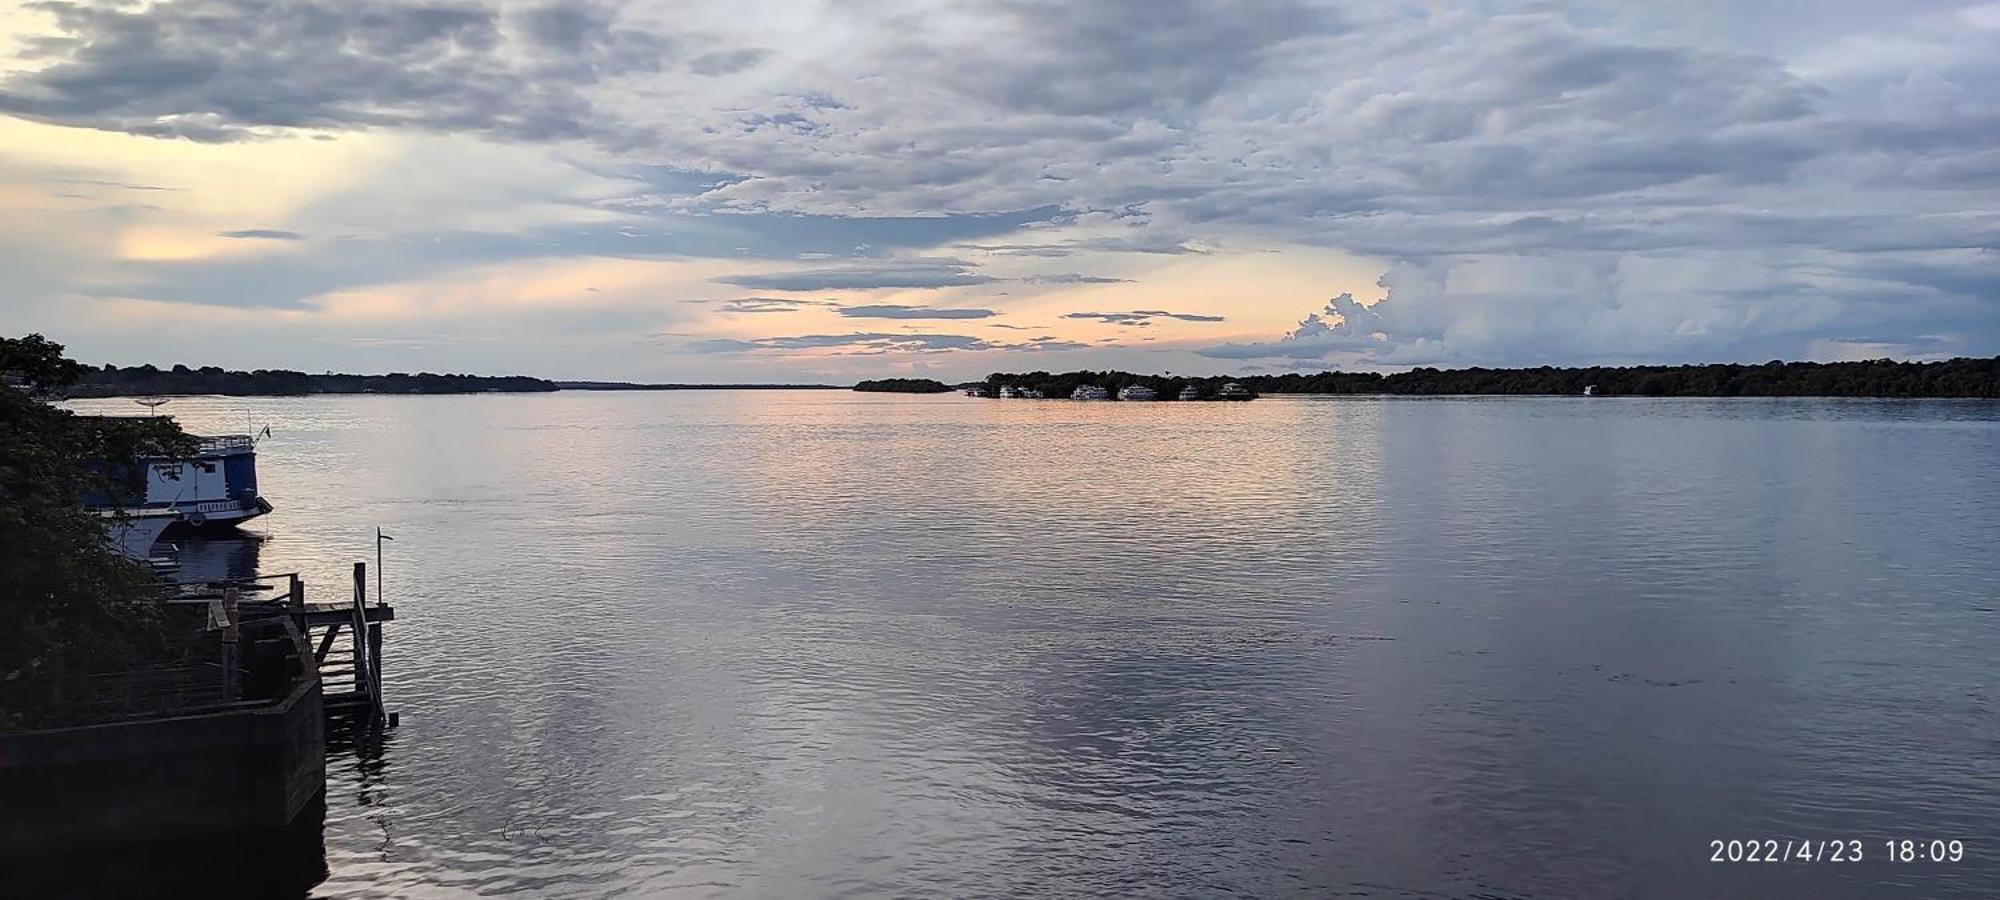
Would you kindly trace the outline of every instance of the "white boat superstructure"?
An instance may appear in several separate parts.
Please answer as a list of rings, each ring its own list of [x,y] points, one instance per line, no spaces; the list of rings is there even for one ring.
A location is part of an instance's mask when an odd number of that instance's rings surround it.
[[[1254,398],[1254,394],[1241,384],[1236,382],[1230,382],[1223,385],[1217,392],[1217,399],[1226,400],[1248,400]]]
[[[196,452],[182,458],[151,458],[140,461],[138,470],[124,472],[125,493],[116,497],[87,497],[84,504],[101,515],[122,520],[113,526],[114,538],[121,546],[136,545],[150,530],[152,538],[170,527],[232,526],[272,511],[272,506],[259,495],[254,440],[248,435],[196,437]]]
[[[146,461],[144,505],[149,508],[169,508],[179,512],[185,524],[196,527],[208,525],[233,525],[270,512],[273,507],[259,495],[254,440],[246,434],[197,438],[199,448],[193,456],[183,459],[155,459]]]
[[[1193,401],[1200,400],[1202,396],[1200,389],[1193,385],[1187,385],[1179,393],[1177,398],[1181,401]]]
[[[1076,400],[1105,400],[1109,398],[1109,393],[1104,387],[1094,384],[1084,384],[1079,386],[1072,392],[1071,399]]]
[[[1156,399],[1156,392],[1150,387],[1143,385],[1128,385],[1120,390],[1117,396],[1120,401],[1148,401]]]

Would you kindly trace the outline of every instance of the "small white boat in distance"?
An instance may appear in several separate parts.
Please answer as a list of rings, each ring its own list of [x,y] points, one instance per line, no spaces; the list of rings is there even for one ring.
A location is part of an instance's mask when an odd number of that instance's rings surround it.
[[[1109,398],[1109,392],[1100,385],[1092,384],[1084,384],[1078,386],[1071,395],[1072,400],[1104,400]]]
[[[1156,399],[1156,392],[1151,388],[1144,385],[1128,385],[1120,390],[1117,396],[1120,401],[1147,401]]]
[[[1229,382],[1221,387],[1217,393],[1217,399],[1224,400],[1248,400],[1253,399],[1255,395],[1241,384],[1236,382]]]
[[[1583,396],[1590,397],[1595,396],[1597,386],[1593,384],[1585,387],[1583,391]]]
[[[1020,388],[1017,393],[1020,398],[1025,399],[1045,399],[1045,393],[1041,389],[1035,388]]]
[[[1179,392],[1178,397],[1179,401],[1193,401],[1200,400],[1202,396],[1199,388],[1193,385],[1188,385]]]
[[[997,396],[1001,399],[1010,399],[1017,398],[1019,394],[1016,388],[1011,385],[1003,385],[998,390]]]

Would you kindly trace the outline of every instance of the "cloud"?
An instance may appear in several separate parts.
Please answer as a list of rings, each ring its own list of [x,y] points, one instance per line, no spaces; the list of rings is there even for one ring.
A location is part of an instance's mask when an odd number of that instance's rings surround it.
[[[764,351],[833,350],[854,354],[909,353],[993,349],[996,345],[975,336],[921,333],[855,333],[843,334],[817,334],[747,339],[715,339],[692,342],[687,349],[704,353],[738,353]]]
[[[1169,312],[1162,310],[1138,310],[1129,312],[1074,312],[1066,314],[1062,318],[1073,319],[1090,319],[1112,324],[1131,325],[1150,325],[1154,319],[1167,318],[1191,322],[1210,323],[1226,321],[1225,316]]]
[[[724,313],[771,313],[792,312],[811,307],[836,305],[830,302],[764,297],[747,297],[723,301],[717,305],[717,310]]]
[[[0,253],[42,309],[77,296],[293,309],[303,297],[523,258],[750,259],[717,280],[761,292],[949,289],[999,283],[1097,285],[1112,271],[1169,292],[1181,277],[1263,254],[1276,278],[1216,309],[1234,323],[1310,317],[1291,333],[1206,348],[1210,359],[1380,364],[1760,359],[1820,352],[2000,352],[2000,30],[1988,5],[1825,3],[1807,17],[1752,5],[1543,3],[1505,15],[1451,5],[1330,5],[1296,0],[966,1],[949,5],[803,5],[770,16],[758,3],[506,4],[484,0],[182,0],[145,4],[60,1],[34,5],[19,65],[0,77],[0,112],[38,122],[216,142],[369,130],[341,149],[404,153],[438,171],[461,163],[468,148],[497,146],[548,165],[459,192],[481,215],[417,228],[388,204],[358,205],[344,197],[389,194],[418,164],[378,172],[364,164],[282,209],[229,209],[223,222],[279,221],[315,237],[284,252],[163,261],[111,258],[112,215],[64,202],[62,240],[10,221]],[[217,202],[175,162],[186,149],[161,141],[159,165],[81,160],[43,169],[103,187],[178,184],[146,226],[183,227],[212,244]],[[1360,264],[1383,276],[1383,302],[1318,301],[1349,289]],[[1361,260],[1302,297],[1303,267],[1328,259]],[[1173,316],[1112,311],[1081,316],[1136,327]],[[7,163],[70,154],[9,143]],[[296,152],[278,141],[201,152]],[[1063,259],[1061,274],[1027,274],[1036,259]]]
[[[230,238],[245,239],[259,239],[289,241],[299,241],[304,239],[304,235],[294,231],[271,229],[243,229],[237,230],[217,232],[218,236]]]
[[[1211,252],[1187,240],[1156,236],[1134,236],[1079,239],[1050,243],[962,244],[960,248],[1005,256],[1054,257],[1124,253],[1163,255],[1201,254]]]
[[[995,278],[974,272],[972,264],[960,260],[947,258],[913,258],[909,259],[872,261],[832,267],[801,269],[778,273],[733,275],[713,279],[718,282],[756,289],[787,291],[862,290],[894,288],[923,289],[973,285],[993,282]]]
[[[129,7],[52,0],[33,7],[52,16],[61,37],[44,43],[50,63],[0,80],[0,111],[54,123],[208,142],[241,140],[284,129],[416,128],[530,140],[593,138],[630,141],[635,133],[599,110],[585,91],[612,78],[662,71],[685,56],[684,38],[623,26],[610,6],[591,3],[541,5],[504,16],[496,8],[464,0],[430,0],[413,4],[372,0],[188,0]]]
[[[1070,273],[1072,274],[1061,274],[1029,276],[1021,280],[1031,283],[1046,284],[1099,284],[1130,283],[1131,279],[1100,276],[1094,276]]]
[[[694,352],[709,354],[740,354],[753,353],[783,355],[793,351],[842,355],[928,354],[969,351],[1053,352],[1086,349],[1090,345],[1043,334],[1018,342],[993,341],[976,336],[917,332],[894,333],[874,332],[856,332],[844,334],[815,334],[744,339],[711,339],[692,342],[686,348]]]
[[[843,306],[837,310],[842,317],[861,318],[916,319],[973,319],[988,318],[998,314],[993,310],[976,308],[941,308],[886,304],[877,305]]]
[[[740,49],[709,52],[693,58],[688,65],[690,71],[700,75],[714,77],[736,74],[757,66],[772,55],[772,51],[761,48],[745,48]]]

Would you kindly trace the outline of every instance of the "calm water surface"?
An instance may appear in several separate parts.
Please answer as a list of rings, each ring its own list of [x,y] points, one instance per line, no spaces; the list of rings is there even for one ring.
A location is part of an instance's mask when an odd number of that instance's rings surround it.
[[[403,618],[391,629],[385,683],[404,724],[379,752],[335,754],[327,800],[325,897],[614,896],[1356,895],[1406,897],[1992,896],[2000,886],[2000,405],[1977,402],[1564,399],[1268,399],[1248,404],[1008,402],[823,392],[691,392],[528,396],[181,399],[168,409],[196,431],[242,431],[246,416],[276,435],[262,446],[264,572],[305,571],[317,600],[343,597],[351,561],[372,558],[375,526],[392,533],[386,585]],[[1711,864],[1711,838],[1861,838],[1868,858],[1858,866]],[[1888,863],[1883,839],[1963,839],[1963,863]]]

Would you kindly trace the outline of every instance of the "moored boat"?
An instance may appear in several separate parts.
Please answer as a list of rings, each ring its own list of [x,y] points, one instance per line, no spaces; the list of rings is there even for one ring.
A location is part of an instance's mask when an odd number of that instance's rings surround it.
[[[1120,401],[1147,401],[1156,399],[1156,392],[1147,385],[1127,385],[1119,391],[1117,396]]]
[[[1179,393],[1177,398],[1181,401],[1194,401],[1202,399],[1202,394],[1199,388],[1193,385],[1187,385]]]
[[[259,496],[254,439],[248,435],[196,437],[196,452],[184,458],[153,458],[142,461],[142,472],[130,474],[130,498],[119,504],[104,498],[93,498],[86,504],[102,514],[113,515],[122,510],[126,517],[156,523],[162,516],[169,517],[168,529],[227,528],[272,511],[271,504]]]
[[[1105,400],[1109,398],[1109,392],[1101,385],[1087,383],[1078,386],[1071,395],[1072,400]]]
[[[1247,400],[1254,399],[1255,394],[1238,382],[1228,382],[1217,391],[1216,400]]]

